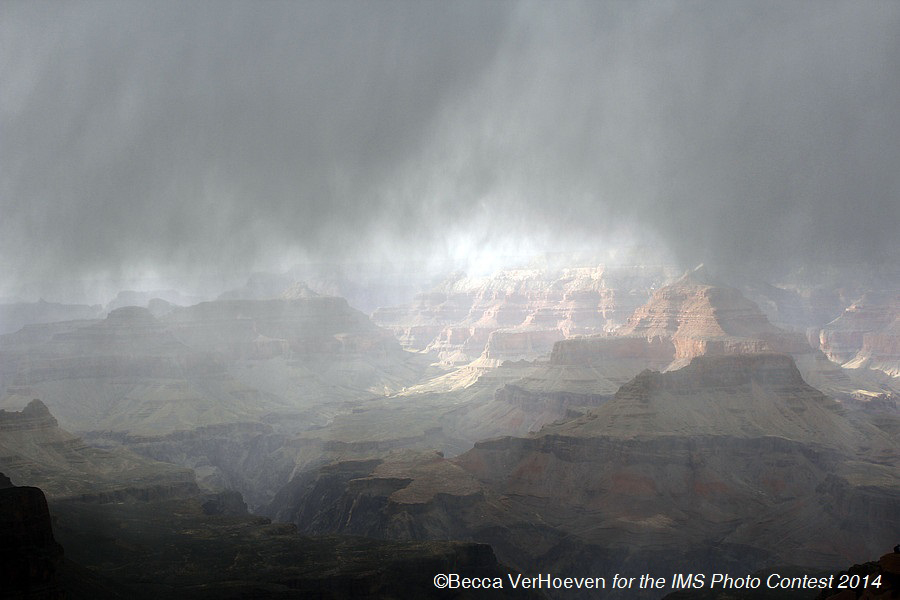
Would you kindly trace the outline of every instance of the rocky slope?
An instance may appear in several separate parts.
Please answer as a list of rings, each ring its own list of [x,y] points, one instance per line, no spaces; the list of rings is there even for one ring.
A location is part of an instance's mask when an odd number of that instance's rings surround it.
[[[296,478],[275,500],[269,510],[310,532],[336,531],[408,539],[452,537],[490,543],[503,561],[522,569],[626,571],[737,568],[747,571],[774,564],[828,567],[865,557],[884,547],[900,526],[900,479],[897,475],[899,449],[896,437],[855,418],[833,400],[805,384],[789,356],[766,354],[695,358],[685,369],[666,373],[644,372],[622,387],[613,398],[582,416],[545,427],[538,433],[522,438],[508,437],[478,442],[472,450],[450,460],[435,455],[404,453],[374,461],[339,464]]]
[[[664,369],[674,359],[674,346],[670,341],[659,338],[587,336],[558,341],[554,346],[549,360],[517,365],[506,363],[493,375],[497,384],[491,397],[473,401],[447,416],[458,416],[454,431],[469,432],[474,441],[499,435],[520,435],[539,430],[545,425],[602,404],[611,398],[618,388],[646,368]],[[504,381],[497,376],[505,372],[518,373],[519,377]],[[490,379],[483,374],[479,385],[486,385]]]
[[[196,492],[196,487],[192,473],[185,469],[146,459],[124,449],[109,451],[90,447],[79,438],[58,427],[57,421],[40,400],[33,400],[20,412],[0,411],[0,469],[14,481],[23,485],[40,487],[52,498],[75,497],[102,502],[131,497],[162,497]]]
[[[816,600],[885,600],[900,596],[900,553],[894,552],[883,555],[876,561],[853,565],[847,570],[837,574],[836,580],[840,579],[841,575],[846,575],[851,578],[855,576],[861,579],[867,576],[869,581],[877,578],[879,585],[870,585],[854,590],[844,590],[838,591],[832,590],[824,591],[817,596]]]
[[[677,281],[656,291],[646,304],[638,308],[625,325],[613,333],[576,337],[556,342],[548,363],[537,363],[522,379],[510,382],[496,392],[493,403],[469,407],[467,426],[487,435],[522,434],[540,429],[543,425],[601,404],[612,396],[620,386],[645,369],[670,370],[687,364],[692,357],[702,355],[737,354],[776,349],[792,352],[803,373],[835,397],[866,407],[882,404],[890,409],[895,400],[892,389],[835,366],[808,345],[802,335],[785,331],[770,324],[765,315],[736,289],[720,285],[701,267],[685,275]]]

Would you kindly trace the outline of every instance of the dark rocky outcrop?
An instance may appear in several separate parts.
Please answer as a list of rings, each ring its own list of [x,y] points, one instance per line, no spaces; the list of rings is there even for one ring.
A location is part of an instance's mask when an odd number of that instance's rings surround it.
[[[54,539],[46,497],[40,489],[32,487],[0,487],[0,598],[55,600],[65,598],[59,576],[63,561],[63,549]]]
[[[246,598],[300,599],[313,598],[333,600],[415,598],[533,598],[542,596],[520,591],[498,590],[485,594],[471,594],[463,590],[447,592],[434,588],[433,577],[439,573],[457,572],[472,577],[505,577],[508,569],[498,562],[489,546],[471,543],[441,541],[399,542],[340,536],[299,536],[295,526],[228,510],[227,505],[237,508],[240,499],[232,495],[215,499],[200,497],[145,503],[128,503],[108,505],[85,504],[69,500],[53,504],[59,523],[59,537],[69,554],[95,582],[100,581],[139,600],[166,597],[215,600]]]
[[[900,598],[900,551],[883,555],[878,561],[852,565],[848,570],[837,573],[835,579],[839,580],[844,575],[861,579],[867,577],[869,582],[877,578],[878,586],[872,585],[839,591],[835,593],[834,589],[824,590],[814,600],[884,600]]]

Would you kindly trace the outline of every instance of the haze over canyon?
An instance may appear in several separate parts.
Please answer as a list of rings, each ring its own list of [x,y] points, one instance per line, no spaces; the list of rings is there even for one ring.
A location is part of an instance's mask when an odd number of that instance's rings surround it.
[[[672,573],[865,577],[863,598],[892,597],[900,581],[900,432],[900,4],[887,2],[455,2],[5,2],[0,15],[0,598],[664,598],[842,598],[840,588],[756,590],[677,589]],[[489,582],[548,573],[560,577],[661,576],[659,588],[444,590],[435,576],[452,573]]]

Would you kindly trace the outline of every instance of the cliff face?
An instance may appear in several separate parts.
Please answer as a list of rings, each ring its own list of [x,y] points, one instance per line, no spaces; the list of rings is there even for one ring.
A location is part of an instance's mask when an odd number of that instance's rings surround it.
[[[481,356],[493,361],[532,359],[550,352],[554,342],[569,337],[614,330],[622,324],[631,312],[647,299],[651,289],[671,278],[669,269],[658,267],[616,267],[600,266],[566,269],[525,269],[501,271],[487,278],[478,279],[456,276],[429,293],[418,295],[411,306],[379,309],[372,315],[375,322],[388,328],[410,349],[434,351],[446,365],[463,365]]]
[[[768,564],[832,565],[878,551],[900,525],[897,439],[863,422],[853,420],[837,403],[806,384],[789,356],[765,354],[695,358],[686,369],[666,373],[642,372],[607,401],[580,416],[549,425],[527,437],[506,437],[478,442],[472,450],[450,460],[434,456],[391,455],[373,463],[335,466],[293,482],[271,507],[306,531],[335,531],[407,539],[453,537],[491,543],[503,561],[523,569],[664,569],[760,568]]]
[[[550,364],[554,366],[598,366],[612,362],[631,361],[642,361],[647,368],[659,363],[666,364],[673,359],[675,350],[674,344],[665,337],[621,336],[612,337],[600,336],[574,338],[557,343],[554,347],[550,357]]]
[[[616,331],[616,336],[666,341],[674,348],[673,360],[665,369],[672,370],[685,366],[696,356],[734,355],[767,352],[782,352],[792,355],[804,378],[823,392],[851,406],[894,412],[900,389],[882,377],[862,369],[848,370],[828,362],[819,350],[814,350],[803,333],[783,330],[771,324],[761,310],[738,291],[718,284],[701,267],[685,275],[676,282],[657,291],[649,302],[637,310],[625,326]],[[852,367],[864,364],[879,365],[890,371],[893,345],[889,334],[884,337],[870,340],[872,352]],[[600,348],[584,345],[583,352],[604,355]],[[630,354],[647,353],[650,348],[630,348]],[[658,368],[648,361],[647,368]],[[884,348],[883,352],[874,348]]]
[[[625,325],[612,334],[576,337],[555,343],[549,364],[538,366],[522,380],[510,383],[496,393],[495,401],[513,405],[496,429],[496,433],[520,434],[532,431],[570,414],[598,406],[613,395],[620,386],[645,369],[671,370],[686,365],[694,356],[739,355],[770,351],[774,348],[803,353],[812,351],[801,335],[783,331],[771,325],[762,312],[736,289],[714,285],[703,269],[699,268],[656,292],[646,304],[636,310]],[[492,413],[498,415],[502,412],[494,405]],[[486,411],[475,409],[478,415]]]
[[[882,372],[887,375],[894,378],[900,378],[900,310],[890,324],[877,331],[865,333],[859,352],[843,366],[852,369],[870,369]]]
[[[831,360],[840,364],[852,361],[863,348],[866,335],[880,332],[891,329],[895,320],[900,317],[900,296],[886,293],[870,293],[864,295],[845,309],[840,316],[822,328],[818,335],[820,347]]]
[[[686,361],[695,356],[710,354],[736,354],[772,351],[783,352],[801,352],[810,350],[803,336],[784,331],[771,324],[761,310],[736,289],[716,284],[701,267],[687,274],[676,282],[657,291],[648,303],[637,309],[624,326],[617,331],[617,335],[670,339],[674,345],[676,361]]]
[[[873,373],[885,376],[891,389],[883,397],[891,408],[896,412],[897,385],[889,380],[900,377],[900,297],[895,293],[867,293],[845,309],[841,315],[818,331],[816,342],[829,359],[859,373]],[[869,393],[870,398],[879,395]],[[883,399],[880,404],[885,404]]]

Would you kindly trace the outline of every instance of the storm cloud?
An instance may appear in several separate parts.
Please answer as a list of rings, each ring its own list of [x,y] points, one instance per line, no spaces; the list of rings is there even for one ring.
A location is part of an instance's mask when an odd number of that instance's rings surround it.
[[[897,2],[357,2],[69,2],[6,2],[0,10],[0,272],[5,293],[61,277],[98,277],[140,272],[177,276],[288,266],[291,260],[382,260],[473,251],[591,249],[621,238],[623,230],[658,241],[686,265],[703,261],[732,269],[764,263],[795,264],[898,260],[900,218],[900,6]]]

